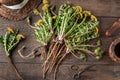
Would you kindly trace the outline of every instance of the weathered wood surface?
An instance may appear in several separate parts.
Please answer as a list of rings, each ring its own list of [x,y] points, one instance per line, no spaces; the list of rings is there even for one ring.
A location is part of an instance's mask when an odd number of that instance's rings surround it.
[[[100,27],[100,37],[102,41],[102,49],[105,50],[105,55],[102,60],[98,61],[95,59],[91,57],[90,56],[87,62],[86,62],[77,59],[70,55],[64,60],[59,69],[59,71],[57,75],[57,80],[74,80],[72,77],[72,75],[79,71],[72,71],[69,67],[73,64],[78,64],[80,67],[80,69],[83,68],[88,65],[92,64],[96,64],[92,69],[92,70],[87,72],[83,74],[83,78],[84,77],[86,78],[81,80],[120,80],[120,65],[116,63],[115,63],[109,58],[108,51],[109,46],[112,41],[120,36],[120,30],[117,30],[114,36],[113,36],[109,38],[104,35],[106,29],[110,27],[114,21],[118,19],[120,16],[120,0],[68,0],[69,1],[74,5],[81,5],[84,9],[91,10],[91,12],[97,16],[100,22],[99,29]],[[26,37],[26,39],[22,41],[20,45],[17,47],[13,53],[14,62],[22,75],[25,79],[26,80],[43,80],[42,77],[42,70],[41,66],[42,62],[39,57],[36,58],[32,60],[25,60],[21,58],[20,57],[16,51],[24,45],[28,48],[24,54],[26,55],[30,53],[33,48],[39,46],[39,42],[36,41],[33,33],[33,29],[32,29],[27,25],[26,20],[15,22],[16,21],[11,21],[1,18],[0,19],[0,35],[4,34],[6,30],[6,27],[10,26],[20,30],[20,32],[24,34]],[[0,45],[0,80],[18,80],[18,79],[14,72],[7,63],[7,59],[5,55],[5,53],[2,47]],[[67,1],[67,0],[50,0],[51,2],[51,4],[55,4],[57,6],[56,9],[57,10],[60,5],[61,4]],[[48,75],[48,76],[46,80],[52,80],[53,78],[53,74]],[[33,20],[37,20],[37,16],[32,15]],[[41,6],[41,4],[39,8],[40,10]]]

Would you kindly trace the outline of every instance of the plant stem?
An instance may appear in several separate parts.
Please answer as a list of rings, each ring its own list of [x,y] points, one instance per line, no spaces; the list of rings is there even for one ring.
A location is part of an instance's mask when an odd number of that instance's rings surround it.
[[[53,41],[50,45],[49,50],[47,54],[47,58],[49,56],[54,45]]]
[[[76,58],[82,60],[72,52],[70,53]]]
[[[91,56],[95,56],[95,53],[89,50],[77,48],[74,49],[76,49],[84,52],[90,55]]]
[[[63,50],[65,46],[64,44],[60,49],[57,54],[53,59],[53,63],[50,68],[49,72],[51,72],[56,63],[57,60],[59,56]]]
[[[53,53],[55,54],[51,56],[52,60],[49,60],[49,62],[45,70],[45,75],[48,71],[49,69],[50,71],[50,68],[53,62],[54,58],[56,55],[59,49],[60,45],[59,43],[57,47],[55,48],[57,48]]]
[[[73,26],[64,36],[64,38],[69,35],[69,33],[73,32],[72,31],[75,27],[78,21],[79,17],[78,16]]]
[[[16,73],[16,75],[21,79],[19,80],[24,80],[20,75],[20,74],[15,65],[13,62],[12,57],[10,56],[8,56],[8,60],[11,65],[11,66],[14,70]]]
[[[60,59],[57,64],[55,68],[54,75],[54,80],[56,80],[56,75],[59,65],[62,61],[68,54],[66,51],[64,54]]]
[[[49,71],[50,73],[50,68],[51,68],[53,64],[54,66],[55,59],[58,52],[61,44],[58,44],[58,45],[55,51],[51,61],[50,60],[48,67],[49,67]]]
[[[43,78],[45,78],[45,76],[47,69],[46,71],[46,66],[48,62],[48,61],[51,57],[53,54],[55,49],[58,44],[58,42],[56,42],[53,47],[53,48],[49,54],[48,52],[49,56],[48,55],[44,63],[43,64]]]
[[[45,63],[48,62],[48,61],[52,55],[55,49],[58,44],[58,43],[57,41],[54,45],[52,50],[51,51],[51,52],[47,58],[45,62]]]

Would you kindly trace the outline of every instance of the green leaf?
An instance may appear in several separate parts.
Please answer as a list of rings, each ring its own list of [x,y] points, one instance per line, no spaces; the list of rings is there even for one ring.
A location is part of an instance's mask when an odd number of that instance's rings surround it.
[[[27,23],[30,24],[31,24],[31,21],[29,15],[27,18]]]
[[[96,48],[94,52],[95,52],[96,56],[96,59],[99,60],[103,57],[103,55],[104,51],[100,49],[102,48],[99,47],[97,48]]]
[[[20,41],[21,39],[21,37],[17,36],[15,37],[16,41]]]
[[[6,34],[5,34],[3,42],[4,44],[3,43],[5,51],[8,52],[8,44],[7,46],[8,42],[8,39],[10,35],[9,31],[8,33],[7,31]]]
[[[12,50],[18,45],[19,41],[16,42],[12,45],[9,47],[8,51],[10,54]]]
[[[51,5],[50,8],[51,12],[52,11],[55,9],[55,5]]]
[[[16,41],[17,33],[18,35],[18,31],[17,29],[14,33],[9,35],[7,44],[8,50],[8,53],[11,53],[9,51],[12,51],[10,50],[12,46],[13,46]]]
[[[103,57],[101,56],[96,56],[96,59],[99,60]]]
[[[85,61],[87,60],[87,56],[85,54],[81,53],[80,56],[81,59]]]
[[[3,36],[0,36],[0,42],[3,46],[4,43],[3,40],[4,40]]]
[[[14,35],[10,35],[8,39],[8,46],[11,46],[14,42],[16,38],[16,36]]]
[[[101,40],[98,40],[97,42],[97,46],[101,46],[102,44]]]

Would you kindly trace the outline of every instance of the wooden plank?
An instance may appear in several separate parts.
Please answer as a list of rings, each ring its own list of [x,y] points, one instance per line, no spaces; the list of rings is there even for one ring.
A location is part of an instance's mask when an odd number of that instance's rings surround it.
[[[81,69],[82,69],[88,65],[93,64],[97,64],[91,70],[87,72],[82,75],[82,80],[119,80],[120,78],[120,65],[116,63],[115,63],[109,58],[108,51],[109,46],[112,41],[120,36],[120,30],[117,30],[114,36],[113,36],[109,38],[105,37],[105,35],[104,34],[106,29],[110,27],[115,20],[117,20],[118,17],[120,17],[120,5],[120,0],[68,0],[69,1],[74,5],[80,5],[85,9],[89,10],[94,14],[99,17],[100,25],[100,37],[102,41],[102,49],[105,50],[105,55],[102,60],[98,61],[91,57],[89,57],[87,62],[82,61],[75,58],[71,55],[67,56],[68,57],[64,60],[59,69],[59,71],[57,75],[57,80],[74,80],[72,77],[74,73],[76,73]],[[6,31],[6,27],[11,26],[15,28],[20,30],[20,32],[24,34],[26,37],[26,39],[22,41],[14,51],[13,54],[13,56],[15,63],[21,74],[25,79],[26,80],[43,80],[42,75],[42,66],[41,66],[43,61],[38,57],[34,59],[30,60],[25,60],[21,58],[20,57],[16,51],[24,45],[25,45],[28,47],[24,54],[25,55],[29,54],[32,50],[34,48],[38,46],[39,46],[39,42],[36,41],[33,33],[34,31],[27,25],[26,20],[15,22],[16,21],[11,21],[4,19],[0,18],[0,35],[3,35]],[[18,79],[14,72],[7,63],[7,58],[5,55],[5,53],[2,47],[0,45],[0,80],[18,80]],[[55,8],[58,9],[58,6],[67,1],[67,0],[50,0],[53,5],[54,3],[57,7]],[[70,66],[74,64],[79,65],[80,69],[78,71],[74,71],[70,69]],[[53,72],[52,74],[48,74],[47,79],[45,80],[53,80]],[[35,22],[38,18],[38,16],[31,15]],[[39,9],[40,9],[42,5],[40,5]]]
[[[119,64],[115,64],[117,65],[114,65],[114,73],[115,77],[114,75],[115,79],[115,80],[119,80],[120,78],[120,65]]]
[[[119,67],[120,66],[115,66],[117,67],[119,68],[114,68],[116,67],[113,65],[96,65],[94,66],[89,70],[82,74],[81,78],[83,79],[81,80],[101,80],[102,77],[102,80],[113,80],[117,79],[114,77],[118,76],[119,78],[118,73],[119,72],[116,72],[116,75],[114,71],[116,70],[116,71],[120,71],[116,69],[120,68]],[[26,64],[22,63],[24,64],[16,64],[16,65],[19,70],[19,71],[24,78],[26,80],[43,80],[42,75],[42,69],[40,64]],[[77,65],[79,66],[78,70],[75,71],[71,70],[71,65],[61,65],[57,74],[57,80],[74,80],[73,77],[74,74],[77,73],[83,69],[89,65]],[[0,63],[0,80],[18,80],[18,78],[15,74],[13,70],[7,65],[9,64],[4,63]],[[53,80],[53,73],[49,73],[46,78],[46,80]],[[5,79],[2,79],[3,78]]]
[[[21,42],[18,46],[13,53],[13,57],[15,62],[23,62],[36,63],[40,63],[42,62],[39,57],[36,58],[32,60],[25,60],[20,57],[17,52],[17,50],[23,46],[24,44],[27,48],[24,53],[24,55],[25,55],[29,54],[32,50],[34,48],[38,46],[39,46],[39,42],[37,42],[33,33],[33,30],[29,27],[27,25],[24,21],[15,22],[15,23],[11,21],[10,23],[7,23],[7,25],[10,25],[14,27],[14,28],[18,28],[22,34],[23,33],[26,37],[26,39]],[[101,64],[107,64],[112,63],[112,62],[108,55],[108,49],[111,42],[116,38],[120,36],[120,34],[116,35],[113,36],[109,38],[104,35],[106,29],[112,25],[112,23],[118,18],[99,18],[100,24],[100,37],[102,41],[103,44],[102,47],[105,52],[105,57],[100,61],[98,61],[91,57],[88,60],[88,62],[84,62],[81,60],[76,59],[71,55],[66,58],[68,59],[65,59],[64,63],[81,63],[88,64],[92,63]],[[0,62],[7,62],[7,60],[5,56],[5,53],[1,45],[0,47]],[[7,26],[3,23],[1,23],[1,26],[3,26],[3,30],[0,30],[0,33],[3,34],[5,33],[5,30]],[[0,22],[5,22],[5,21],[1,19]],[[120,31],[116,31],[119,33]],[[22,24],[21,26],[19,25]]]
[[[57,6],[57,10],[58,9],[58,5],[59,6],[65,2],[69,1],[71,3],[74,5],[79,5],[83,7],[85,9],[89,10],[94,14],[98,16],[102,16],[107,17],[105,16],[109,17],[107,16],[112,17],[120,17],[119,13],[120,15],[120,9],[119,11],[120,7],[119,4],[120,6],[120,0],[101,0],[103,1],[99,0],[50,0],[51,4],[55,4],[53,5]]]
[[[56,6],[56,10],[58,10],[58,7],[62,4],[68,1],[72,4],[75,5],[80,5],[81,6],[85,9],[89,10],[94,14],[98,16],[111,17],[120,17],[119,13],[120,15],[120,9],[119,11],[120,7],[119,4],[120,6],[120,1],[118,0],[101,0],[103,1],[99,0],[50,0],[50,3],[55,5]],[[41,9],[41,6],[43,5],[40,5],[39,9]]]
[[[31,60],[24,60],[18,55],[17,50],[23,46],[24,45],[26,45],[28,48],[26,52],[23,54],[25,55],[29,54],[32,50],[34,48],[38,46],[39,46],[39,41],[38,43],[35,39],[35,37],[33,33],[33,29],[32,29],[27,25],[26,20],[16,22],[14,21],[10,21],[0,18],[0,23],[1,21],[0,28],[0,34],[3,35],[5,33],[6,29],[6,27],[11,26],[17,29],[19,29],[21,33],[23,33],[26,37],[26,39],[22,41],[18,47],[17,47],[13,53],[14,61],[17,62],[22,62],[37,63],[41,63],[42,61],[38,58]],[[108,0],[110,1],[106,0],[105,1],[97,0],[84,0],[86,1],[80,0],[68,0],[72,3],[77,5],[80,4],[84,7],[89,8],[91,8],[88,10],[92,10],[92,12],[99,16],[99,15],[102,16],[111,16],[111,15],[113,16],[119,14],[119,10],[118,9],[117,11],[115,6],[116,6],[120,7],[116,4],[119,4],[119,0]],[[112,61],[110,59],[108,56],[108,48],[111,42],[112,41],[116,38],[119,37],[120,34],[117,35],[112,37],[113,38],[108,38],[104,36],[104,33],[107,28],[112,25],[112,23],[118,18],[106,18],[102,17],[101,19],[101,17],[99,18],[100,24],[100,29],[102,41],[104,45],[102,47],[105,51],[106,52],[106,56],[104,57],[102,61],[96,61],[95,59],[91,59],[91,58],[87,61],[89,62],[83,62],[87,64],[88,63],[93,63],[93,62],[97,64],[107,64]],[[78,60],[72,57],[73,56],[68,56],[68,57],[64,63],[82,63],[83,61]],[[5,53],[2,47],[0,45],[0,62],[7,62],[7,61],[5,57]],[[62,1],[55,0],[51,0],[51,3],[54,4],[56,3],[57,7],[62,3],[67,1],[60,0]],[[113,12],[114,13],[111,13],[105,10],[107,9],[105,8],[107,8],[108,11],[109,9],[110,11],[111,7],[107,7],[104,8],[104,6],[108,6],[109,5],[104,5],[107,1],[108,3],[106,4],[112,5],[113,9],[114,7]],[[34,19],[34,21],[37,20],[37,16],[34,16],[32,15]],[[100,6],[96,8],[97,7],[93,7],[93,3],[95,6],[99,6],[96,4],[100,4]],[[117,12],[114,11],[115,9]],[[105,13],[102,13],[103,12]]]

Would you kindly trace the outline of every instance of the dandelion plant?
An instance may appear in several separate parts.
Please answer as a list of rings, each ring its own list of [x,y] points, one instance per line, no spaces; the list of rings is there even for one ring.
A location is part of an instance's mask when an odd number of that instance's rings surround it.
[[[18,45],[23,38],[25,38],[23,35],[18,33],[18,29],[17,31],[14,31],[12,28],[8,27],[7,30],[8,30],[5,34],[4,36],[0,36],[0,42],[5,50],[6,54],[6,55],[8,58],[9,62],[14,69],[17,75],[20,79],[20,80],[24,80],[23,79],[20,75],[16,67],[13,62],[12,58],[11,54],[12,56],[12,52],[14,48]]]
[[[93,45],[93,44],[88,44],[89,41],[96,38],[99,37],[99,29],[98,29],[98,24],[99,24],[99,22],[96,17],[90,11],[87,10],[84,10],[80,6],[71,6],[69,3],[65,3],[64,4],[60,6],[59,10],[59,9],[57,14],[53,14],[53,11],[51,11],[51,6],[49,6],[49,4],[47,0],[43,0],[43,7],[42,6],[43,14],[41,14],[40,12],[36,10],[33,12],[41,16],[41,19],[37,21],[37,22],[35,23],[34,31],[35,31],[35,35],[38,41],[40,42],[41,45],[43,46],[47,46],[48,51],[46,52],[46,57],[44,63],[43,63],[43,76],[45,78],[45,75],[49,72],[51,72],[53,70],[54,71],[54,80],[56,79],[56,75],[59,65],[68,54],[71,54],[78,58],[78,56],[76,56],[76,54],[74,54],[77,51],[77,52],[80,52],[80,58],[85,59],[85,56],[87,53],[88,55],[97,56],[98,57],[100,55],[101,56],[100,59],[103,56],[99,54],[99,55],[96,55],[96,53],[95,52],[98,52],[98,50],[94,52],[94,51],[91,51],[90,48],[95,48],[96,47],[97,48],[97,45]],[[101,54],[103,53],[101,50]],[[100,48],[99,48],[99,51],[100,51]],[[86,54],[84,54],[85,52]]]

